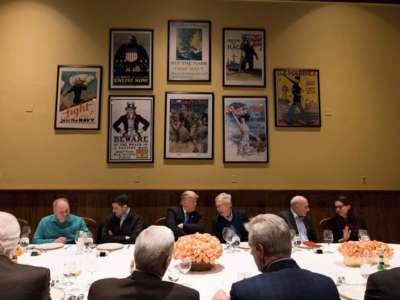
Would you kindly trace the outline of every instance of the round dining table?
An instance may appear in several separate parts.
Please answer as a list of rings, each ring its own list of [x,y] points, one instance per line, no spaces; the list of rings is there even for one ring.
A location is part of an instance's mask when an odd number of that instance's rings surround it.
[[[78,253],[76,245],[67,245],[59,249],[43,251],[37,256],[31,256],[31,250],[17,258],[19,263],[50,268],[52,284],[53,288],[64,290],[66,300],[71,294],[80,296],[86,299],[90,284],[96,280],[109,277],[122,278],[129,276],[134,249],[134,245],[124,246],[118,250],[108,252],[105,257],[100,257],[99,252],[95,249],[82,253]],[[255,275],[259,273],[255,264],[247,243],[241,243],[241,246],[233,251],[225,249],[222,256],[216,261],[211,270],[199,272],[189,272],[185,274],[181,274],[176,278],[176,271],[172,277],[172,270],[167,270],[163,280],[177,280],[177,283],[199,290],[201,300],[210,300],[216,291],[221,289],[226,291],[228,295],[232,283]],[[344,266],[342,256],[337,249],[339,244],[321,244],[323,250],[322,254],[313,249],[299,247],[292,250],[292,257],[297,263],[302,268],[325,275],[333,279],[337,285],[339,293],[342,299],[351,300],[358,300],[364,298],[366,280],[361,275],[360,268]],[[64,285],[65,279],[63,275],[65,266],[73,263],[79,267],[80,274],[74,282],[72,287]],[[389,245],[394,248],[394,254],[389,268],[400,267],[400,245]],[[376,265],[370,265],[369,274],[377,271]]]

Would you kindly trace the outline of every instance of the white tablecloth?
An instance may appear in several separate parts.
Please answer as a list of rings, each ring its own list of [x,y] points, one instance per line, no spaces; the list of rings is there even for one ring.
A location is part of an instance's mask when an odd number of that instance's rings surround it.
[[[63,264],[67,261],[76,260],[80,262],[82,266],[82,273],[78,278],[76,283],[83,293],[87,293],[88,284],[95,280],[108,277],[115,277],[120,278],[127,277],[130,272],[130,263],[133,255],[134,245],[110,253],[107,257],[96,257],[97,270],[92,277],[86,269],[85,264],[87,260],[87,255],[95,256],[95,253],[88,254],[76,255],[76,246],[67,246],[62,249],[48,251],[38,256],[32,256],[25,254],[18,258],[20,263],[46,267],[50,269],[52,279],[62,279]],[[191,272],[181,276],[178,282],[191,287],[199,291],[201,300],[211,299],[213,294],[219,289],[223,289],[229,294],[230,287],[232,283],[242,279],[259,273],[249,250],[240,250],[240,252],[230,253],[225,252],[211,271],[203,272]],[[365,280],[361,277],[360,268],[350,268],[343,265],[342,260],[342,256],[336,251],[337,245],[331,245],[332,253],[316,254],[313,250],[303,249],[293,252],[292,256],[301,267],[308,270],[326,275],[337,281],[338,276],[345,276],[346,286],[341,287],[345,291],[353,291],[356,298],[363,299],[364,284]],[[391,267],[400,267],[400,245],[390,245],[395,249],[395,253],[391,263]],[[164,279],[167,280],[167,273]]]

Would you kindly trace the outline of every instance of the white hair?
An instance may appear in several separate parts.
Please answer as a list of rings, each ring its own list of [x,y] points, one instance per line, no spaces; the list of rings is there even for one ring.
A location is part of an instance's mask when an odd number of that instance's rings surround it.
[[[136,240],[134,254],[134,258],[137,269],[150,273],[162,276],[165,271],[166,265],[170,258],[174,247],[174,236],[172,230],[164,226],[157,226],[153,225],[142,231],[139,235]]]
[[[220,199],[225,203],[232,204],[232,200],[231,202],[232,196],[230,194],[224,193],[220,193],[220,194],[216,196],[215,201],[219,200]]]
[[[193,191],[189,190],[187,190],[182,193],[180,197],[181,201],[182,201],[188,198],[192,198],[197,200],[199,199],[199,195]]]
[[[19,224],[17,220],[13,215],[6,212],[0,211],[0,255],[9,255],[9,253],[16,249],[17,244],[18,245],[20,234],[20,228]]]
[[[269,257],[281,258],[290,257],[291,253],[291,238],[289,228],[285,221],[281,217],[271,214],[260,214],[250,220],[245,226],[249,233],[249,242],[253,245],[259,244],[263,246],[265,255]]]
[[[290,204],[291,208],[295,207],[295,206],[304,201],[308,201],[307,200],[304,196],[296,195],[298,196],[295,196],[291,199]]]

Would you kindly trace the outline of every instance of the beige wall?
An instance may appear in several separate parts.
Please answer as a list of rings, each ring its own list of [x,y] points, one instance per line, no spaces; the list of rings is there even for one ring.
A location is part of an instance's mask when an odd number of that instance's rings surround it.
[[[400,7],[361,6],[338,4],[288,4],[217,1],[150,1],[94,1],[78,0],[18,1],[0,1],[0,189],[78,188],[101,189],[122,188],[139,189],[143,188],[252,189],[400,189],[400,121]],[[106,164],[108,75],[108,31],[110,27],[153,28],[155,36],[154,68],[155,124],[155,164],[119,166]],[[214,160],[205,162],[164,161],[163,154],[164,91],[211,91],[215,93],[215,147]],[[224,165],[222,161],[222,138],[221,101],[222,95],[267,95],[269,100],[270,163],[266,165]],[[93,133],[56,133],[53,127],[57,64],[99,64],[104,66],[101,130]],[[168,19],[207,19],[212,21],[212,84],[166,84],[167,26]],[[272,69],[277,67],[299,67],[320,69],[322,129],[275,129],[274,124]],[[221,62],[222,27],[263,27],[267,33],[267,89],[224,89],[222,85]],[[33,113],[25,112],[25,105],[34,104]],[[232,183],[232,175],[237,175],[237,183]],[[147,94],[133,91],[129,94]],[[361,182],[364,175],[367,183]]]

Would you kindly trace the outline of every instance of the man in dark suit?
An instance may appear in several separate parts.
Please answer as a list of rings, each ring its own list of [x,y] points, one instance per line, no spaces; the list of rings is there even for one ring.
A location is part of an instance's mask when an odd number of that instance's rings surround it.
[[[222,232],[224,228],[229,228],[238,235],[241,241],[248,241],[248,233],[244,226],[249,220],[247,216],[244,212],[232,209],[232,205],[231,194],[221,193],[215,199],[215,204],[218,215],[213,218],[212,223],[212,232],[222,243],[224,240]]]
[[[144,229],[144,225],[143,218],[139,215],[134,213],[128,205],[129,198],[125,193],[116,197],[112,201],[112,206],[113,214],[107,218],[104,222],[102,226],[102,231],[101,242],[115,242],[127,244],[134,243],[136,239],[140,232]]]
[[[282,218],[272,214],[264,214],[252,218],[246,226],[249,232],[249,244],[251,248],[251,253],[258,268],[262,273],[253,277],[239,281],[233,284],[231,288],[230,295],[231,300],[268,300],[272,299],[283,300],[296,300],[300,299],[315,300],[339,300],[339,295],[334,282],[330,278],[320,274],[311,272],[300,268],[293,259],[290,258],[291,252],[291,238],[288,226]],[[213,300],[225,300],[230,298],[223,291],[219,291],[214,295]]]
[[[199,300],[199,294],[196,290],[171,282],[162,281],[162,277],[167,269],[170,262],[174,246],[174,237],[172,231],[168,228],[164,226],[151,226],[141,232],[136,240],[134,255],[135,269],[129,277],[123,279],[111,278],[99,280],[93,283],[90,288],[88,296],[88,300],[111,300],[115,299],[162,300]]]
[[[311,220],[306,216],[310,210],[309,206],[308,201],[305,197],[301,196],[296,196],[291,199],[290,206],[290,210],[283,211],[277,214],[285,220],[291,230],[293,228],[300,237],[301,241],[317,241],[317,235]]]
[[[30,266],[28,265],[18,264],[16,260],[15,250],[18,244],[20,233],[20,228],[18,222],[14,216],[5,212],[0,212],[0,299],[24,300],[28,299],[43,300],[50,300],[49,286],[50,276],[50,271],[46,268]]]
[[[181,194],[180,205],[179,207],[173,207],[167,209],[166,222],[166,226],[170,228],[173,232],[176,240],[181,236],[198,232],[203,232],[204,228],[201,221],[201,217],[197,211],[196,212],[197,203],[199,196],[195,192],[191,191],[186,191]]]
[[[400,284],[399,286],[400,278],[400,267],[399,267],[379,272],[372,274],[368,277],[366,289],[365,296],[364,300],[377,300],[375,299],[384,300],[396,300],[400,299]]]

